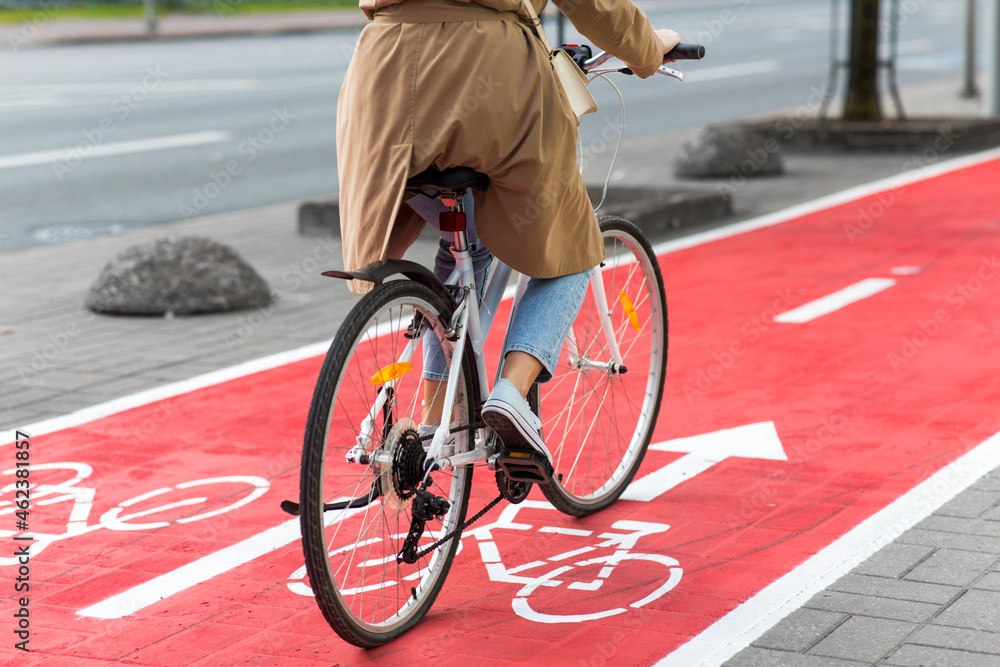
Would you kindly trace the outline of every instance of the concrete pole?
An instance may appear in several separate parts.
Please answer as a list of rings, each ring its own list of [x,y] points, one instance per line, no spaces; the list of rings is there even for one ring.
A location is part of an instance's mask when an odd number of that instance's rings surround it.
[[[143,4],[145,12],[145,17],[147,28],[149,33],[155,33],[157,28],[158,21],[156,11],[156,0],[143,0]]]
[[[976,14],[976,8],[977,0],[966,0],[965,74],[965,82],[961,95],[965,98],[977,97],[979,93],[976,84],[976,33],[977,29]]]
[[[986,0],[986,11],[984,16],[987,33],[987,44],[988,50],[985,63],[986,85],[984,104],[985,113],[989,116],[1000,116],[1000,0]]]

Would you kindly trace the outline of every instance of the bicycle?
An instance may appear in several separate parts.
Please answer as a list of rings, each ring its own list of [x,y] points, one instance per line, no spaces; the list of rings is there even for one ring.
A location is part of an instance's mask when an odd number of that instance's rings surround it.
[[[529,402],[540,419],[552,462],[535,452],[505,449],[483,422],[479,411],[489,392],[484,347],[513,270],[499,263],[479,304],[461,201],[470,188],[487,189],[489,177],[465,167],[438,170],[432,168],[409,179],[406,190],[442,200],[448,210],[441,214],[441,229],[454,233],[455,272],[444,283],[423,265],[403,260],[376,262],[354,272],[328,271],[323,276],[372,282],[376,286],[352,308],[325,357],[310,407],[303,447],[299,503],[283,501],[284,511],[300,515],[306,568],[318,605],[328,623],[344,640],[361,647],[381,646],[414,626],[428,611],[442,587],[460,542],[460,533],[503,499],[520,504],[536,484],[557,510],[582,517],[613,504],[635,476],[651,438],[663,390],[667,350],[667,311],[662,276],[649,242],[634,224],[610,215],[599,220],[608,259],[591,272],[588,294],[569,334],[552,380],[529,394]],[[473,468],[485,465],[494,472],[500,495],[466,521]],[[627,67],[601,68],[612,56],[602,52],[592,58],[588,45],[563,46],[592,79],[612,73],[632,74]],[[424,381],[421,364],[429,356],[442,355],[449,369],[447,384]],[[681,44],[663,60],[703,58],[705,47]],[[443,417],[431,434],[422,435],[419,425],[435,411]],[[528,280],[519,275],[511,312],[515,309]],[[683,80],[682,74],[663,65],[659,72]],[[404,279],[385,281],[400,273]]]

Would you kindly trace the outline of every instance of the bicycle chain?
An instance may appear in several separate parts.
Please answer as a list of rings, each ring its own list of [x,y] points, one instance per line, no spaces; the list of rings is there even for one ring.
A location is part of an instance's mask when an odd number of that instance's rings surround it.
[[[469,431],[487,427],[485,421],[475,422],[449,429],[449,434],[456,434],[465,431]],[[432,432],[420,437],[421,442],[425,441],[432,440],[436,432]]]
[[[464,530],[498,504],[504,498],[503,494],[500,494],[477,514],[457,528],[423,550],[417,553],[415,558],[418,560],[427,555],[435,549],[449,541],[458,533]]]
[[[422,558],[437,548],[454,538],[456,534],[460,533],[473,524],[505,498],[501,491],[501,494],[470,519],[466,520],[462,525],[448,533],[437,541],[416,554],[415,558],[418,559]],[[454,428],[449,431],[452,434],[486,427],[486,423],[481,421]],[[421,438],[421,440],[431,440],[435,435],[432,433]]]

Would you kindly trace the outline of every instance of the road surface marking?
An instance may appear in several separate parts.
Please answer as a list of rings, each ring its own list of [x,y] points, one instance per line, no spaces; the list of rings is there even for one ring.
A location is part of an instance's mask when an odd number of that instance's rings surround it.
[[[796,568],[768,586],[660,661],[654,667],[718,667],[805,603],[814,595],[823,590],[882,548],[1000,465],[1000,433],[996,433],[864,521]]]
[[[685,73],[686,78],[690,74],[690,78],[685,79],[685,83],[693,83],[737,77],[776,72],[783,68],[780,60],[765,60],[753,62],[705,68],[692,69],[689,73]]]
[[[736,457],[783,461],[787,458],[773,422],[763,422],[652,444],[648,450],[678,452],[688,454],[631,483],[622,495],[620,499],[646,502],[654,500],[667,491],[716,465],[727,458]]]
[[[895,279],[883,278],[868,278],[831,294],[780,314],[773,319],[777,322],[786,323],[805,323],[841,309],[846,306],[874,295],[896,284]]]
[[[202,132],[117,142],[110,142],[91,147],[87,153],[80,151],[80,159],[86,160],[97,157],[104,157],[176,148],[180,148],[213,143],[221,143],[231,140],[234,136],[229,132],[219,131]],[[58,149],[0,156],[0,169],[48,164],[67,159],[71,153],[69,148]]]
[[[300,538],[299,519],[295,518],[287,521],[231,546],[208,555],[79,611],[77,615],[103,619],[117,619],[131,614],[172,595],[287,545]]]

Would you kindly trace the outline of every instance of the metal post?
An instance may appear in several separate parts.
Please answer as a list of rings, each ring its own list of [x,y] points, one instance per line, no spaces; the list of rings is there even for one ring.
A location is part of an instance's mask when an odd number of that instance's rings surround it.
[[[145,17],[147,28],[149,33],[156,33],[158,22],[156,10],[156,0],[143,0],[143,4],[145,12]]]
[[[979,93],[976,84],[976,6],[977,0],[966,0],[966,24],[965,83],[961,96],[965,98],[977,97]]]
[[[558,11],[557,16],[557,45],[565,44],[565,22],[566,18],[562,11]]]
[[[985,65],[986,82],[985,111],[988,116],[1000,116],[1000,0],[987,0],[984,20],[986,24],[988,53]]]

